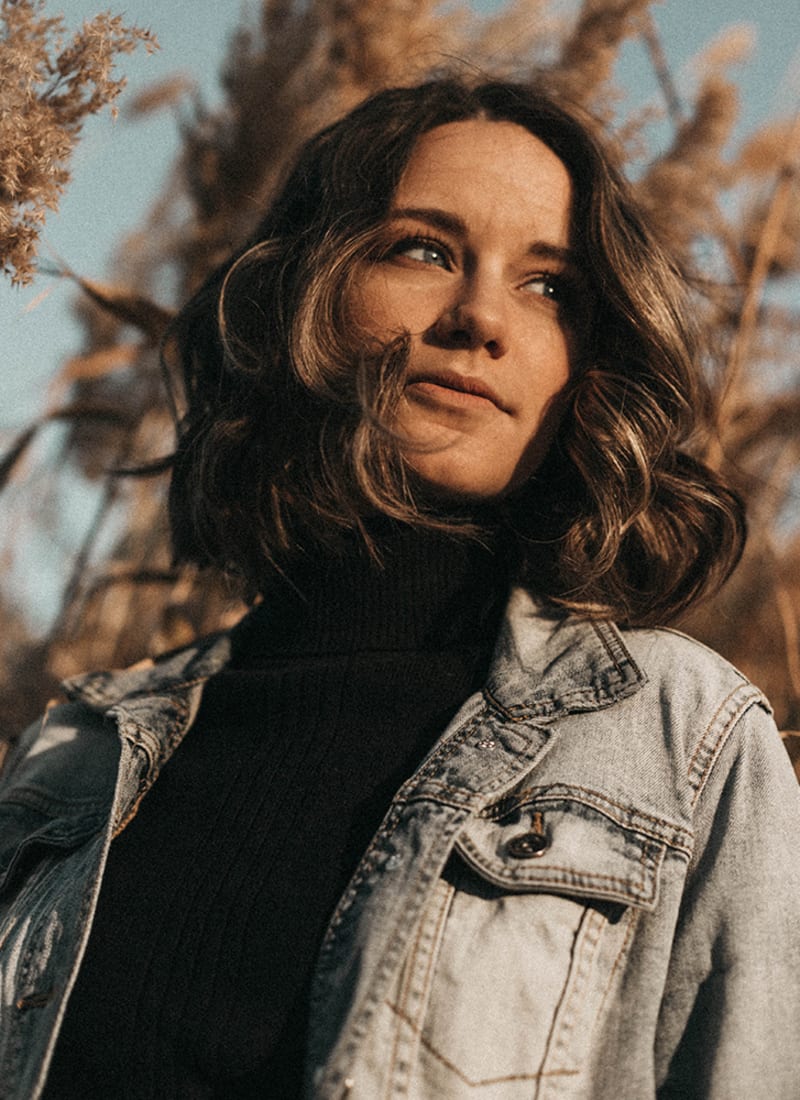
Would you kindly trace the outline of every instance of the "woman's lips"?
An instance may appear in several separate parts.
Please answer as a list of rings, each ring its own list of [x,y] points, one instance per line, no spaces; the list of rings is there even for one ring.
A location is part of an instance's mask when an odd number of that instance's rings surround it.
[[[420,375],[409,380],[408,385],[419,397],[441,404],[445,404],[463,408],[476,408],[489,404],[503,411],[508,411],[492,388],[480,379],[451,373]]]

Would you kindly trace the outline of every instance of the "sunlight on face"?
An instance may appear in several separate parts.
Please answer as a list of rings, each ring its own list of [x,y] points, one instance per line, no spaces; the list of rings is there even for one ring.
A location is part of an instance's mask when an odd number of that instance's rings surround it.
[[[435,496],[487,501],[504,495],[524,482],[541,462],[558,424],[561,409],[559,398],[570,376],[574,340],[569,322],[576,312],[580,278],[570,242],[571,180],[561,160],[538,139],[516,123],[471,120],[442,125],[420,137],[399,183],[387,220],[388,245],[359,279],[353,305],[358,324],[382,343],[407,333],[411,342],[407,380],[396,426],[407,442],[403,453],[410,467]]]

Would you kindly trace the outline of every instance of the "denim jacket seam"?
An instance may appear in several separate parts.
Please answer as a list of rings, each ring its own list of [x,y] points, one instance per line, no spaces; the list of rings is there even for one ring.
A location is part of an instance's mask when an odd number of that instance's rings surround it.
[[[387,1001],[387,1007],[411,1028],[418,1037],[420,1043],[436,1061],[443,1065],[470,1088],[490,1086],[498,1084],[525,1081],[538,1081],[543,1078],[551,1077],[577,1076],[580,1071],[568,1069],[509,1074],[498,1077],[478,1079],[469,1078],[456,1064],[449,1059],[431,1042],[425,1038],[419,1025],[409,1016]]]
[[[397,1000],[399,1010],[404,1017],[411,1019],[406,1008],[406,1000],[412,980],[413,961],[418,951],[422,934],[423,921],[419,920],[417,924],[413,941],[410,945],[406,970],[403,976]],[[397,1061],[400,1031],[397,1027],[394,1035],[391,1054],[388,1062],[387,1085],[394,1074]],[[388,997],[386,1003],[392,1005]]]
[[[320,949],[319,958],[329,949],[330,945],[365,881],[375,870],[382,849],[394,833],[402,819],[402,812],[407,803],[396,800],[383,824],[375,834],[347,888],[336,907],[327,928],[326,934]],[[461,821],[453,830],[453,836],[456,837]],[[464,807],[452,807],[462,811]]]
[[[628,686],[629,680],[616,669],[608,671],[608,685],[597,681],[563,691],[553,692],[515,704],[499,702],[490,686],[484,687],[483,692],[489,702],[505,717],[515,722],[534,720],[544,721],[556,719],[575,712],[601,710],[620,701],[620,690]]]
[[[601,997],[599,1011],[601,1011],[605,1003],[622,960],[625,956],[635,933],[636,928],[641,916],[641,910],[632,906],[622,918],[628,921],[624,938],[609,970],[608,978]]]
[[[43,791],[34,783],[23,782],[17,783],[3,794],[3,803],[17,805],[43,813],[51,817],[66,813],[86,814],[90,817],[105,811],[98,809],[98,802],[96,794],[79,797],[72,797],[51,791]]]
[[[123,814],[113,827],[113,839],[117,838],[137,815],[142,801],[157,780],[163,766],[171,757],[191,728],[193,718],[191,702],[187,696],[192,687],[205,684],[207,677],[184,683],[180,691],[175,691],[169,695],[171,712],[161,731],[155,732],[152,727],[145,729],[133,707],[126,706],[129,696],[109,706],[105,713],[116,722],[118,736],[128,742],[133,752],[143,752],[146,761],[145,769],[137,785],[137,791]],[[148,733],[149,739],[137,735],[143,732]],[[129,697],[133,699],[147,697],[141,695]],[[148,743],[152,742],[152,751]]]
[[[711,774],[722,749],[730,734],[741,718],[753,705],[758,705],[762,694],[752,685],[746,682],[733,690],[722,700],[709,723],[694,752],[687,768],[687,777],[693,790],[691,806],[694,809]],[[716,725],[726,706],[744,690],[745,696],[717,730]],[[708,757],[694,775],[698,762],[704,754]]]
[[[626,666],[630,668],[640,681],[644,676],[626,646],[619,632],[613,628],[609,622],[593,620],[591,624],[592,628],[615,667],[620,679],[626,680]]]
[[[349,1062],[355,1054],[366,1034],[375,1009],[385,1001],[386,993],[381,987],[403,957],[402,953],[407,943],[402,927],[395,926],[394,933],[389,939],[374,972],[368,993],[364,997],[353,1017],[346,1043],[338,1053],[334,1061],[329,1063],[331,1075],[325,1083],[331,1087],[342,1081],[343,1071],[339,1067]],[[414,909],[417,903],[428,895],[431,883],[441,872],[441,868],[433,869],[428,865],[414,877],[412,889],[408,891],[406,911]],[[332,949],[335,936],[332,921],[318,956],[318,972]],[[452,822],[447,844],[448,852],[452,850],[452,840],[461,824],[457,819]],[[311,1002],[313,1012],[314,997],[312,991]],[[341,925],[342,911],[336,931]]]
[[[438,778],[443,765],[459,752],[472,735],[487,725],[487,714],[483,708],[460,729],[454,732],[434,750],[428,759],[400,789],[394,801],[408,803],[433,800],[456,809],[466,809],[470,812],[475,812],[500,789],[506,787],[520,768],[528,765],[533,766],[542,749],[542,745],[536,746],[528,745],[535,750],[528,755],[523,751],[510,752],[506,766],[498,770],[498,774],[478,787],[466,786],[454,786]],[[528,723],[530,730],[543,734],[546,746],[549,732],[548,727],[534,726]]]
[[[183,679],[152,684],[127,693],[121,698],[106,704],[109,708],[130,701],[151,698],[159,695],[173,699],[179,697],[196,686],[204,686],[214,674],[210,673],[189,679]]]
[[[487,717],[485,708],[481,708],[462,728],[454,732],[450,737],[435,748],[430,756],[422,765],[408,783],[413,782],[416,787],[421,780],[435,780],[435,773],[443,763],[450,759],[467,740],[471,734],[484,725]],[[399,790],[402,794],[407,783]]]
[[[414,973],[413,961],[419,952],[425,926],[425,921],[421,918],[418,922],[414,941],[408,956],[408,972],[404,977],[396,1005],[387,997],[385,1001],[390,1010],[409,1026],[413,1034],[422,1040],[422,1029],[418,1021],[412,1018],[407,1002],[410,987],[413,983]],[[438,943],[447,918],[449,904],[442,904],[439,908],[433,933],[434,940]],[[395,1072],[400,1038],[400,1029],[396,1028],[387,1077],[387,1086]],[[425,973],[422,977],[422,985],[427,994],[430,987],[435,955],[435,950],[428,952],[425,967]]]
[[[81,900],[80,919],[81,935],[64,988],[56,1021],[53,1027],[35,1086],[34,1096],[39,1097],[45,1084],[68,1001],[77,979],[93,924],[110,844],[114,837],[112,817],[116,806],[117,796],[122,780],[124,764],[124,752],[121,752],[117,766],[115,782],[115,794],[107,816],[106,826],[103,832],[102,846],[91,890],[84,892]]]
[[[402,800],[408,804],[432,800],[455,809],[464,809],[471,813],[480,813],[478,807],[487,798],[491,798],[497,789],[502,789],[508,785],[509,777],[507,770],[490,783],[477,790],[466,787],[455,787],[434,779],[428,779],[423,789],[416,789],[417,784],[405,794]]]
[[[402,817],[403,802],[395,802],[386,818],[374,836],[362,857],[354,874],[336,906],[327,927],[326,933],[321,946],[319,955],[320,959],[326,954],[333,939],[365,880],[372,874],[377,864],[381,849],[394,833]]]
[[[149,658],[130,669],[121,672],[109,671],[84,674],[63,680],[62,687],[69,699],[85,703],[94,709],[103,711],[128,700],[159,695],[170,695],[206,682],[229,662],[229,654],[215,653],[229,640],[231,631],[225,630],[191,643],[180,650],[154,658]],[[135,672],[139,681],[123,691],[109,689],[125,677],[130,676]],[[199,673],[192,670],[199,662],[208,659],[212,655],[208,668]],[[182,660],[180,673],[171,670],[171,666],[180,655]]]
[[[569,1065],[570,1042],[575,1032],[575,1025],[578,1020],[588,992],[587,983],[587,973],[591,970],[604,922],[602,915],[586,907],[576,937],[574,964],[571,968],[564,992],[565,1000],[560,1004],[553,1021],[542,1064],[543,1068],[541,1088],[547,1089],[548,1080],[555,1072],[580,1074],[581,1069]]]

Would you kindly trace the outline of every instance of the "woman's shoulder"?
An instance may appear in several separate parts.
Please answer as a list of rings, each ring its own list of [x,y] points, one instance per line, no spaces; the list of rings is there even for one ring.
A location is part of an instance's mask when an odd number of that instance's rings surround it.
[[[679,732],[682,743],[686,772],[695,799],[699,798],[713,774],[739,767],[744,758],[758,762],[757,767],[790,777],[791,765],[774,721],[772,708],[764,693],[730,662],[705,644],[674,628],[634,628],[620,630],[620,635],[632,658],[643,669],[647,680],[643,699],[660,712],[662,729]]]
[[[657,786],[685,792],[679,798],[688,812],[723,754],[753,742],[764,742],[781,767],[788,760],[763,693],[726,660],[701,643],[674,629],[643,627],[621,628],[609,621],[565,614],[538,603],[524,590],[514,592],[500,639],[490,690],[509,715],[557,723],[568,735],[558,737],[558,765],[581,775],[599,773],[611,787],[648,785],[655,774]]]
[[[682,704],[697,717],[710,709],[714,713],[729,700],[754,703],[770,712],[769,704],[759,689],[726,659],[702,643],[671,627],[622,627],[607,619],[596,619],[565,612],[540,601],[524,588],[513,590],[500,637],[499,655],[524,673],[529,683],[535,681],[558,699],[559,709],[599,709],[634,696],[651,700],[670,710]],[[516,678],[520,694],[525,689]]]
[[[671,627],[622,627],[617,629],[632,658],[645,670],[649,679],[699,699],[725,697],[731,694],[750,696],[771,712],[768,701],[761,691],[732,663],[712,648],[681,630]]]

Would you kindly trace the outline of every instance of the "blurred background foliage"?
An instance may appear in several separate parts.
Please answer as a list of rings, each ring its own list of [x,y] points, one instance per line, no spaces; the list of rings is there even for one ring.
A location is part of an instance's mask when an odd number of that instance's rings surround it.
[[[796,301],[800,263],[800,121],[795,106],[736,143],[731,140],[740,107],[731,70],[743,55],[740,29],[718,39],[697,58],[698,88],[687,102],[667,65],[647,0],[587,0],[568,16],[547,0],[510,0],[490,15],[438,0],[262,0],[257,16],[244,20],[229,47],[222,78],[225,99],[214,111],[203,108],[184,76],[163,81],[129,103],[133,117],[178,106],[181,111],[180,149],[169,179],[141,229],[121,242],[109,281],[102,283],[76,278],[84,344],[61,366],[40,417],[7,445],[0,464],[1,558],[5,577],[39,540],[61,541],[64,585],[60,606],[43,632],[32,625],[8,583],[0,592],[0,736],[10,737],[45,706],[60,678],[89,667],[125,665],[233,621],[243,610],[221,578],[172,569],[164,517],[165,476],[120,477],[115,469],[157,462],[172,448],[173,416],[159,360],[159,341],[173,310],[250,231],[298,147],[307,137],[383,85],[413,81],[451,68],[524,78],[536,73],[589,109],[617,139],[621,156],[661,237],[683,262],[701,272],[695,307],[713,335],[707,367],[720,399],[718,431],[704,443],[706,459],[732,479],[749,504],[751,536],[744,560],[722,593],[677,624],[723,653],[769,694],[792,754],[800,724],[800,370],[800,307]],[[42,74],[72,64],[70,87],[89,86],[88,56],[103,85],[84,99],[95,111],[119,92],[105,64],[146,37],[113,21],[96,27],[92,54],[46,55],[53,33],[36,0],[3,0],[3,18],[28,13],[27,36],[18,34],[16,70],[8,33],[0,42],[0,74],[31,72],[35,53]],[[662,100],[657,107],[632,103],[614,81],[618,53],[631,38],[641,41],[657,78]],[[14,275],[13,211],[0,183],[0,262]],[[62,185],[68,178],[62,125],[54,124],[36,154],[60,166]],[[36,218],[15,275],[22,280],[36,255]],[[30,110],[56,95],[45,79],[27,89]],[[0,128],[0,164],[11,137]],[[654,127],[661,133],[658,153],[651,152]],[[60,95],[70,73],[56,81]]]

